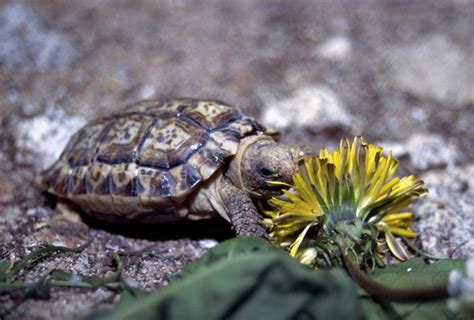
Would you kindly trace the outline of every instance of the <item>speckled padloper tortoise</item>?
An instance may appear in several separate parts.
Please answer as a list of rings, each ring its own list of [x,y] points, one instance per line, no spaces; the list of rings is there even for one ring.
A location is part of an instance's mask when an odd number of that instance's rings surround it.
[[[73,135],[57,162],[42,174],[49,192],[62,199],[71,201],[96,218],[109,221],[126,221],[161,222],[182,219],[200,219],[214,216],[218,213],[233,224],[237,234],[262,236],[266,234],[253,200],[278,194],[280,188],[267,181],[291,182],[300,149],[279,144],[266,132],[265,128],[253,119],[245,116],[233,106],[214,100],[175,99],[171,100],[148,100],[132,105],[117,113],[92,121]]]

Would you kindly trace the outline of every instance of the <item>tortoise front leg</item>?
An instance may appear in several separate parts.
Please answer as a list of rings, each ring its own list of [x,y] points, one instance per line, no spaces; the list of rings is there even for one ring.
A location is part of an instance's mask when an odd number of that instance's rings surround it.
[[[257,210],[250,197],[240,189],[236,187],[226,179],[223,179],[219,190],[221,198],[222,199],[227,210],[232,224],[237,234],[241,236],[255,236],[263,238],[267,238],[267,233],[266,229],[261,222],[261,218]]]

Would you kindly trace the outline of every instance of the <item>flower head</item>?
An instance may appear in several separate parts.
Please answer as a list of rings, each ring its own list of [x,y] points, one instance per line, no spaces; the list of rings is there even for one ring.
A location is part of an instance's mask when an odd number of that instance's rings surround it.
[[[282,196],[274,197],[268,201],[270,209],[265,211],[269,218],[265,220],[276,243],[289,249],[291,255],[308,264],[330,264],[333,259],[332,250],[341,249],[353,250],[360,259],[365,260],[369,258],[376,260],[383,252],[380,248],[379,233],[385,234],[385,240],[391,252],[402,261],[408,257],[402,245],[396,241],[395,236],[413,237],[417,235],[410,229],[412,218],[411,212],[401,212],[417,198],[425,194],[427,190],[421,180],[411,176],[399,178],[394,176],[398,163],[389,152],[388,157],[382,154],[383,148],[366,143],[362,138],[356,137],[351,145],[347,139],[341,141],[339,149],[330,152],[325,149],[321,150],[319,156],[306,157],[300,160],[299,170],[293,177],[293,181],[288,190],[284,190]]]

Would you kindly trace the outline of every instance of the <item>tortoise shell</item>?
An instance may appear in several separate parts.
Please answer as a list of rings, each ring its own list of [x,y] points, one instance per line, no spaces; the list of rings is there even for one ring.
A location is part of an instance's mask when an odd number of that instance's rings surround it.
[[[61,198],[65,198],[77,204],[87,212],[97,212],[107,215],[118,215],[128,218],[142,220],[145,215],[161,215],[161,220],[172,220],[186,199],[206,181],[218,174],[228,158],[236,154],[240,139],[245,136],[259,133],[264,129],[254,120],[245,116],[235,107],[218,101],[185,99],[144,101],[129,107],[118,113],[92,121],[73,135],[57,162],[42,175],[49,192]]]

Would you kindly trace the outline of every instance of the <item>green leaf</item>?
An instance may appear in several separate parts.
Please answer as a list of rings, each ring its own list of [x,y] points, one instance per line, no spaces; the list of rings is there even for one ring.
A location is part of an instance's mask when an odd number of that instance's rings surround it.
[[[182,270],[175,278],[181,278],[193,273],[201,269],[205,269],[210,265],[216,262],[226,260],[230,260],[238,256],[258,253],[271,252],[278,250],[277,248],[266,241],[256,237],[239,237],[222,242],[222,243],[206,252],[203,256]]]
[[[49,299],[52,287],[64,286],[71,287],[105,287],[111,289],[117,289],[121,288],[120,278],[123,268],[121,260],[118,254],[113,254],[113,259],[117,266],[117,271],[103,278],[95,277],[89,277],[78,275],[59,269],[53,269],[45,273],[35,282],[30,282],[11,281],[9,280],[25,269],[32,266],[39,261],[40,257],[53,256],[61,252],[81,252],[91,243],[91,239],[86,243],[78,247],[74,248],[45,244],[37,248],[15,264],[5,260],[0,260],[0,295],[6,293],[18,290],[22,290],[26,291],[21,298],[16,300],[14,304],[9,308],[0,311],[0,320],[5,317],[22,303],[28,299],[32,298],[39,299]]]
[[[450,271],[454,269],[462,269],[465,262],[452,260],[441,260],[431,264],[427,264],[421,259],[418,258],[394,265],[389,265],[384,268],[377,269],[372,273],[368,275],[378,282],[389,287],[396,288],[413,288],[434,286],[446,282]],[[404,319],[449,319],[453,317],[453,314],[449,312],[446,306],[446,300],[441,300],[436,302],[412,303],[392,303],[376,304],[372,298],[368,297],[366,293],[360,290],[360,298],[365,313],[369,318],[378,319],[401,317]]]
[[[76,248],[72,248],[47,244],[40,246],[27,255],[17,263],[16,263],[6,272],[5,279],[7,280],[15,275],[28,266],[36,263],[39,259],[45,255],[51,255],[60,252],[74,252],[78,253],[85,249],[92,242],[92,238],[84,244]]]
[[[339,270],[327,271],[315,271],[300,264],[281,250],[261,244],[262,241],[248,238],[239,238],[231,240],[212,250],[187,271],[182,279],[176,279],[170,285],[148,295],[134,297],[129,294],[125,295],[118,305],[114,306],[111,310],[97,312],[89,315],[86,319],[181,319],[340,319],[359,319],[360,315],[355,291],[352,282],[344,272]]]
[[[12,263],[6,260],[0,260],[0,282],[4,282],[6,281],[8,277],[8,273],[11,267],[12,267]]]

